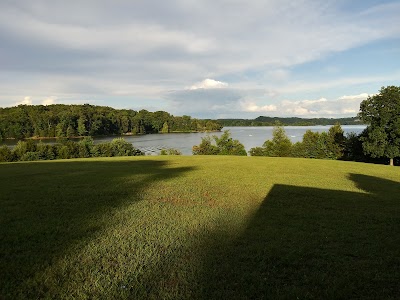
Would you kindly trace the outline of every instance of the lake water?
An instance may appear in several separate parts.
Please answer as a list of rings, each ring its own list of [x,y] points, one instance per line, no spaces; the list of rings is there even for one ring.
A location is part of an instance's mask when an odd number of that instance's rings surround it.
[[[126,141],[130,142],[137,148],[143,151],[148,155],[158,155],[162,149],[172,148],[177,149],[184,155],[191,155],[193,146],[201,143],[201,138],[210,135],[215,135],[220,136],[222,132],[214,133],[180,133],[158,134],[151,134],[139,136],[122,136]],[[229,130],[233,139],[238,139],[245,147],[247,151],[254,147],[261,146],[267,140],[272,138],[273,127],[224,127],[223,130]],[[315,132],[327,132],[331,126],[285,126],[284,128],[288,137],[294,142],[301,141],[304,134],[307,130],[311,130]],[[344,125],[341,126],[345,133],[353,132],[357,134],[361,133],[367,126],[361,125]],[[107,142],[112,140],[116,136],[100,137],[95,138],[95,143]],[[6,143],[10,145],[15,144],[15,141],[7,141]],[[46,140],[43,142],[54,142],[54,140]]]

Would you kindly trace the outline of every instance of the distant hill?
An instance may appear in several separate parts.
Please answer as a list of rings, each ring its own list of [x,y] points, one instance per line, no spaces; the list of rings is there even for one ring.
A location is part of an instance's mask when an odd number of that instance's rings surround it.
[[[359,125],[364,124],[357,117],[343,118],[306,118],[290,117],[286,118],[280,117],[276,117],[260,116],[254,119],[217,119],[223,126],[273,126],[279,123],[285,126],[304,126],[327,125],[333,125],[339,123],[342,125]]]

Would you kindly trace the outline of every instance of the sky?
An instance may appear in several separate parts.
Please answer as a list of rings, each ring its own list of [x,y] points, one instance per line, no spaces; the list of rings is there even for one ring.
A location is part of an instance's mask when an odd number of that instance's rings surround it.
[[[400,85],[400,0],[296,0],[249,0],[245,1],[229,0],[149,0],[143,1],[111,0],[0,0],[0,108],[24,104],[90,104],[138,110],[145,109],[152,111],[162,110],[177,115],[188,115],[198,118],[254,118],[258,116],[307,117],[356,117],[361,101],[379,92],[381,86]]]

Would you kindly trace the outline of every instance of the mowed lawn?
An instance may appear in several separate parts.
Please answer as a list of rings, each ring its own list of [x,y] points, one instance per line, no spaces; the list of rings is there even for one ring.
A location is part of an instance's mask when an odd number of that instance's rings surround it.
[[[400,299],[400,167],[336,161],[284,158],[207,156],[191,157],[144,157],[90,159],[0,164],[0,299],[181,299],[326,299]]]

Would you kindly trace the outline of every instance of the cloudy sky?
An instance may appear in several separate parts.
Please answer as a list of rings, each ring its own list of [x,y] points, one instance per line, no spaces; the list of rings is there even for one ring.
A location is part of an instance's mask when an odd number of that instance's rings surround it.
[[[22,104],[83,103],[133,109],[164,110],[177,115],[185,114],[202,118],[253,118],[260,115],[275,116],[325,117],[356,116],[360,101],[387,85],[400,85],[400,1],[372,0],[249,0],[245,1],[229,0],[148,0],[144,1],[112,0],[0,0],[0,107]]]

